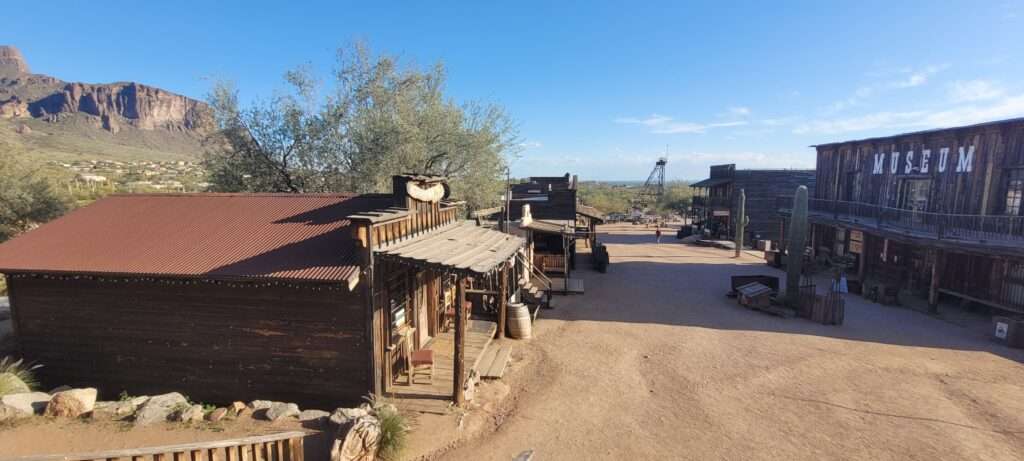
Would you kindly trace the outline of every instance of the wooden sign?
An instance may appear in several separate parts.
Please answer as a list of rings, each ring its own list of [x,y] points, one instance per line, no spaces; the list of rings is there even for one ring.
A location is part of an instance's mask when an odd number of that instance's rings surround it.
[[[861,241],[853,240],[851,239],[849,243],[849,253],[856,254],[861,254],[863,250],[863,244]]]
[[[862,231],[856,230],[852,230],[851,229],[849,238],[851,241],[862,242],[863,242],[863,235]]]
[[[713,216],[730,216],[730,211],[728,210],[714,210],[713,212]]]

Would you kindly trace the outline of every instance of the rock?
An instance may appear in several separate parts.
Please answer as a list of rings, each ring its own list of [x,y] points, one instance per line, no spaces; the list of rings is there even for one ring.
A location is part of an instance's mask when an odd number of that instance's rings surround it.
[[[74,389],[70,386],[66,385],[62,385],[55,388],[49,391],[50,394],[55,394],[60,392],[69,390]]]
[[[149,396],[137,396],[139,397],[135,397],[128,399],[129,402],[137,408],[140,407],[147,402],[150,398]]]
[[[32,129],[27,125],[23,124],[20,124],[15,130],[17,133],[23,135],[27,135],[32,133]]]
[[[339,427],[348,425],[358,419],[369,415],[369,412],[362,408],[337,408],[331,415],[329,419],[331,423]]]
[[[319,410],[311,409],[302,411],[298,416],[299,420],[303,422],[314,422],[318,424],[322,424],[327,421],[331,415],[331,413],[325,411]]]
[[[0,373],[0,394],[7,395],[12,394],[29,393],[31,390],[28,385],[14,374],[9,372]]]
[[[7,119],[26,117],[30,115],[28,103],[21,101],[17,96],[13,96],[6,100],[0,100],[0,118]]]
[[[136,412],[135,421],[135,425],[147,425],[159,422],[166,421],[172,412],[188,404],[187,400],[182,394],[175,392],[150,397]]]
[[[238,401],[234,401],[229,408],[232,414],[237,415],[248,408],[244,402]]]
[[[94,408],[96,400],[97,392],[96,388],[84,388],[80,389],[72,389],[54,394],[46,406],[45,415],[53,417],[65,417],[76,418],[85,413],[91,412]]]
[[[268,409],[274,402],[266,400],[255,400],[249,403],[249,407],[254,410],[261,410]]]
[[[223,407],[219,407],[209,413],[206,417],[208,421],[215,422],[220,421],[228,415],[229,411],[228,409]]]
[[[16,408],[0,403],[0,422],[16,419],[30,417],[34,414],[30,413],[24,412]]]
[[[114,402],[97,402],[92,412],[91,418],[99,420],[121,420],[129,417],[135,413],[137,407],[130,401],[118,401]]]
[[[290,417],[295,417],[300,415],[300,410],[297,404],[292,403],[274,402],[268,409],[267,407],[265,416],[267,420],[274,421]]]
[[[4,45],[0,47],[0,75],[11,76],[30,73],[30,69],[21,53],[16,47]]]
[[[10,394],[0,397],[0,404],[8,406],[28,415],[37,414],[43,414],[52,395],[41,392],[23,392],[25,393]]]
[[[195,404],[184,408],[177,412],[173,417],[174,420],[182,422],[195,422],[204,420],[205,412],[202,405]]]
[[[378,420],[372,416],[365,416],[360,418],[350,427],[342,427],[337,434],[331,450],[330,460],[335,461],[372,461],[376,459],[381,434]]]

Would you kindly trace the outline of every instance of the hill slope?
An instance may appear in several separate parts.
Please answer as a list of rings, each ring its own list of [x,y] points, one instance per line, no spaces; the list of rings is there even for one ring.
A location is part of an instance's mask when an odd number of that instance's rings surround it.
[[[201,151],[201,141],[213,127],[210,109],[205,103],[155,87],[129,82],[98,84],[66,82],[50,76],[32,73],[25,59],[15,47],[0,46],[0,148],[41,160],[65,161],[86,159],[171,161],[197,159]]]

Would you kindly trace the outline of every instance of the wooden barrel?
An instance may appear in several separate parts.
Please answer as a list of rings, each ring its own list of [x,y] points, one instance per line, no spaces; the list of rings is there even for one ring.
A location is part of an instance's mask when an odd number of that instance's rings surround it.
[[[509,303],[507,312],[508,328],[509,335],[514,338],[521,339],[530,339],[532,332],[532,326],[530,313],[528,308],[525,304],[519,303]]]

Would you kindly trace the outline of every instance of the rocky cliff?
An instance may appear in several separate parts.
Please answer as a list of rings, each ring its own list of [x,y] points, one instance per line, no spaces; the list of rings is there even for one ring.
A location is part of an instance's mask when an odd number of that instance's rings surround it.
[[[0,46],[0,118],[30,117],[56,123],[73,116],[84,116],[97,127],[115,134],[125,128],[143,130],[165,130],[199,138],[206,134],[212,126],[210,109],[205,103],[157,88],[132,82],[122,82],[105,84],[67,83],[45,75],[30,73],[29,66],[20,52],[12,46]]]

